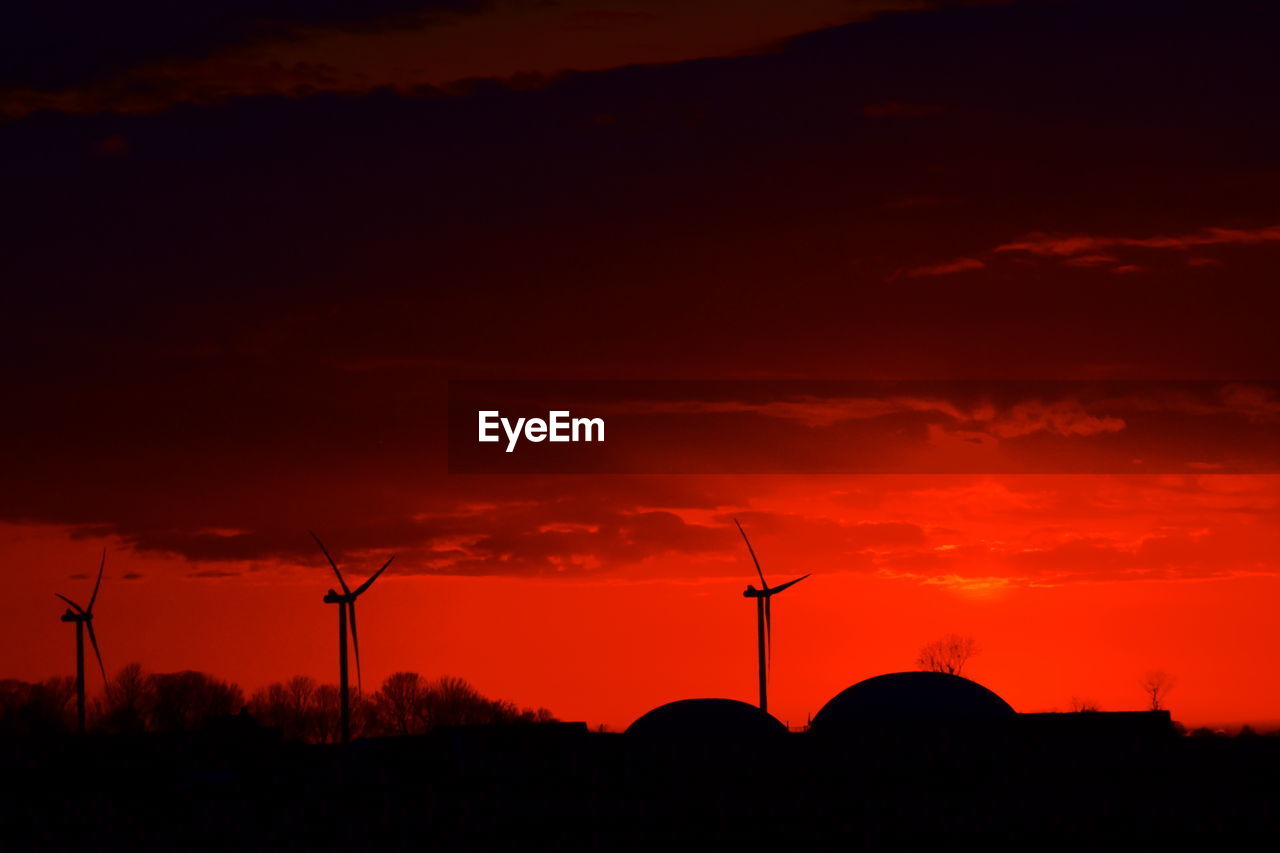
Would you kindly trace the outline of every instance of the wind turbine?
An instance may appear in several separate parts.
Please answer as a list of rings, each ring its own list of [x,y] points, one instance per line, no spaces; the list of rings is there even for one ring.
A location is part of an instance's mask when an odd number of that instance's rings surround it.
[[[809,577],[809,574],[770,588],[765,579],[758,560],[742,526],[735,517],[734,522],[742,535],[761,581],[762,589],[757,589],[750,584],[743,593],[744,597],[756,599],[757,605],[759,682],[760,709],[767,712],[767,678],[768,668],[771,661],[771,600],[773,596]]]
[[[339,656],[341,732],[342,742],[348,744],[350,737],[350,710],[348,676],[347,630],[349,622],[357,669],[358,691],[362,688],[362,683],[355,604],[358,597],[364,593],[395,559],[394,554],[381,567],[354,590],[349,588],[333,558],[314,531],[311,535],[321,549],[337,577],[342,590],[341,594],[330,587],[323,599],[324,603],[338,604],[339,642]]]
[[[99,590],[105,566],[105,550],[104,548],[96,581],[87,609],[83,608],[75,602],[63,595],[55,593],[56,597],[64,601],[69,607],[60,618],[62,622],[74,623],[76,627],[76,677],[77,723],[78,732],[83,735],[86,728],[85,676],[84,671],[84,634],[87,630],[105,684],[107,680],[101,654],[92,623],[94,606]]]

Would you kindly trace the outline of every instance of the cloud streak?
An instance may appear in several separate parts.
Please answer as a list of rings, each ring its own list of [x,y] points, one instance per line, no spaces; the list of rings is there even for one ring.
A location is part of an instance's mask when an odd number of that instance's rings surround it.
[[[1032,234],[1023,239],[995,247],[994,252],[1024,252],[1042,256],[1106,259],[1102,254],[1103,250],[1120,247],[1182,251],[1209,246],[1232,245],[1255,245],[1280,242],[1280,224],[1252,229],[1209,227],[1188,234],[1144,237],[1107,236],[1082,234],[1070,235]]]
[[[994,246],[986,253],[991,256],[986,260],[966,256],[947,261],[910,268],[901,274],[908,277],[942,276],[991,268],[994,261],[1000,256],[1041,258],[1057,261],[1069,267],[1103,270],[1119,274],[1141,272],[1145,267],[1118,256],[1123,250],[1187,253],[1197,249],[1238,246],[1251,247],[1280,243],[1280,224],[1252,228],[1206,227],[1194,232],[1142,237],[1080,233],[1061,233],[1033,232],[1021,238]],[[1184,262],[1191,267],[1211,266],[1218,262],[1213,258],[1191,257]]]
[[[909,277],[936,276],[948,275],[984,269],[987,265],[982,261],[972,258],[959,258],[952,261],[931,265],[916,267],[908,270],[905,275]]]
[[[43,110],[89,115],[104,112],[150,114],[183,103],[212,104],[243,97],[270,95],[302,97],[320,92],[368,93],[382,88],[413,97],[494,88],[499,80],[518,88],[546,85],[570,69],[580,71],[776,51],[783,39],[834,23],[869,19],[884,11],[927,9],[938,4],[907,0],[802,0],[746,14],[731,0],[701,0],[697,3],[651,0],[638,12],[633,4],[568,0],[551,4],[534,0],[389,0],[305,2],[298,0],[200,0],[179,4],[143,0],[126,4],[21,3],[0,31],[0,115],[24,117]],[[895,116],[930,107],[893,104]]]
[[[1046,432],[1062,437],[1095,435],[1123,430],[1126,424],[1122,417],[1092,414],[1084,402],[1068,397],[1048,401],[1038,398],[1002,405],[986,401],[968,404],[940,397],[890,396],[881,397],[833,397],[803,396],[792,399],[757,402],[742,400],[703,401],[699,400],[648,401],[615,405],[615,410],[635,414],[694,415],[721,414],[755,414],[769,418],[795,422],[813,428],[830,427],[843,422],[869,420],[905,414],[939,415],[962,426],[983,431],[996,438],[1016,438],[1039,432]]]

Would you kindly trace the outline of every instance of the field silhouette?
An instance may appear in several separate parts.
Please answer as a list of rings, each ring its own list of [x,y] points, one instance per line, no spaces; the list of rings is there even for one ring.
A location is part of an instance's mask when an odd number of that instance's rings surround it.
[[[1093,849],[1209,833],[1242,839],[1280,828],[1280,736],[1183,734],[1166,712],[1016,714],[1011,712],[955,714],[945,699],[931,714],[902,714],[896,703],[983,687],[948,673],[908,673],[868,680],[838,695],[810,731],[792,732],[747,720],[760,709],[727,700],[691,700],[657,708],[625,733],[600,732],[481,696],[460,679],[428,679],[400,672],[355,706],[361,738],[338,744],[336,688],[299,677],[264,688],[245,700],[238,687],[200,673],[148,674],[133,666],[124,668],[95,710],[89,736],[74,737],[68,678],[32,685],[5,681],[1,755],[6,790],[0,816],[6,836],[46,849],[84,844],[189,846],[193,844],[320,848],[425,845],[472,848],[546,846],[640,847],[661,843],[884,843],[970,836],[989,840],[1087,842]],[[883,694],[886,683],[892,695],[879,695],[851,713],[848,694]]]

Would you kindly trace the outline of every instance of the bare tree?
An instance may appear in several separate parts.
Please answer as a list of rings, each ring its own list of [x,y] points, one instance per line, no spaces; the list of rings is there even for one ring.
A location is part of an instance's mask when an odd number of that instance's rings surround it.
[[[493,722],[494,712],[493,703],[486,699],[468,682],[458,677],[442,676],[427,685],[427,712],[431,725],[460,725]]]
[[[337,685],[321,684],[316,687],[311,700],[312,710],[311,721],[313,725],[311,741],[321,743],[337,743],[341,737],[339,727],[340,703],[339,689]],[[352,729],[354,733],[357,729],[358,720],[353,720]]]
[[[148,729],[151,699],[150,677],[137,662],[124,665],[107,684],[103,696],[94,704],[98,727],[105,732],[115,734],[143,732]]]
[[[351,725],[354,736],[421,734],[438,725],[500,724],[553,722],[556,717],[546,708],[521,708],[508,701],[488,699],[461,678],[444,677],[431,682],[414,672],[397,672],[387,678],[368,699],[353,697]],[[338,687],[319,683],[308,677],[298,676],[286,682],[278,682],[258,690],[249,701],[249,712],[265,725],[280,729],[286,738],[321,743],[333,743],[340,737]]]
[[[239,686],[199,671],[182,671],[173,673],[156,673],[149,676],[151,726],[154,730],[172,732],[201,730],[212,720],[233,715],[245,704],[243,692]]]
[[[44,735],[65,733],[73,730],[74,720],[75,678],[70,677],[55,677],[36,683],[29,683],[16,680],[0,680],[0,734]]]
[[[1094,713],[1100,711],[1099,705],[1091,699],[1073,696],[1070,703],[1072,713]]]
[[[286,739],[311,739],[318,726],[314,704],[314,696],[318,686],[314,679],[304,676],[296,676],[286,682],[276,682],[255,692],[249,702],[251,713],[267,726],[279,729]]]
[[[1176,680],[1174,676],[1161,670],[1155,670],[1147,673],[1141,681],[1142,686],[1150,701],[1150,710],[1155,711],[1163,710],[1167,695],[1175,686]]]
[[[146,731],[176,732],[201,730],[215,720],[235,714],[244,704],[244,695],[238,686],[202,672],[146,673],[139,664],[131,663],[121,668],[107,685],[103,695],[95,704],[96,729],[104,732],[118,734]]]
[[[428,723],[426,706],[428,694],[427,686],[422,676],[415,672],[397,672],[388,677],[374,696],[373,702],[378,723],[388,733],[404,735],[418,733],[426,730]]]
[[[974,638],[955,634],[950,634],[926,645],[922,648],[916,660],[916,664],[921,670],[961,675],[966,664],[977,652]]]

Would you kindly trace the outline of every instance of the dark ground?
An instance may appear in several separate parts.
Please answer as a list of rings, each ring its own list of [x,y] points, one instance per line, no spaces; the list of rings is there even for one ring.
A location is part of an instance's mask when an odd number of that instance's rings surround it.
[[[787,845],[944,840],[966,835],[979,840],[1108,848],[1212,836],[1215,845],[1280,839],[1280,738],[1101,737],[985,730],[863,732],[851,739],[796,733],[765,742],[689,743],[590,733],[571,724],[443,731],[420,737],[358,741],[348,748],[286,744],[264,732],[0,742],[4,790],[0,794],[0,846],[10,849],[239,847],[248,849],[417,848],[514,849],[532,847],[652,848],[668,842],[717,844],[764,839]]]

